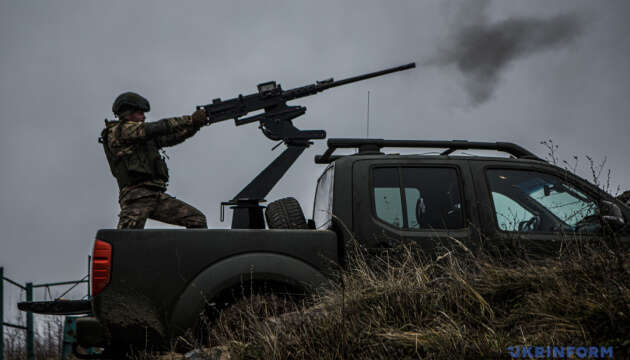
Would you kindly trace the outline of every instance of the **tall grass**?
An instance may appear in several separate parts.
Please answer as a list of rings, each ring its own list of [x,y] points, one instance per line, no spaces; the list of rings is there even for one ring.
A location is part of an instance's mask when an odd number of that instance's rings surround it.
[[[347,271],[340,272],[338,281],[315,296],[312,303],[283,306],[275,296],[250,298],[223,312],[211,330],[209,341],[215,352],[229,353],[233,359],[403,359],[422,358],[435,359],[508,358],[507,346],[613,346],[616,358],[626,358],[630,353],[630,265],[629,250],[612,239],[601,241],[583,239],[564,248],[562,252],[551,258],[535,259],[504,253],[500,257],[458,249],[446,250],[438,257],[429,258],[411,244],[373,256],[358,246],[353,249]]]
[[[54,360],[61,359],[60,352],[63,340],[64,316],[36,316],[35,321],[36,325],[33,340],[34,358],[37,360]],[[5,327],[4,340],[4,360],[27,360],[26,349],[26,333],[24,330]],[[22,312],[17,316],[17,323],[24,323]]]

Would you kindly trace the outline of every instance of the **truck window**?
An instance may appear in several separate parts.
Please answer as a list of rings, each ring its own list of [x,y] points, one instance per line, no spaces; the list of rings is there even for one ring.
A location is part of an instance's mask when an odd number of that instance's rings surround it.
[[[537,232],[576,231],[597,232],[601,230],[598,217],[599,212],[596,200],[580,191],[574,186],[559,177],[541,172],[525,170],[502,170],[495,169],[486,171],[494,205],[497,222],[500,229],[506,231]]]
[[[452,168],[422,167],[406,167],[396,168],[373,168],[373,177],[374,207],[376,216],[381,220],[396,227],[412,230],[433,229],[458,229],[464,227],[461,199],[457,171]]]
[[[313,218],[316,228],[317,229],[330,227],[332,218],[332,207],[334,175],[334,163],[327,168],[318,180],[315,196],[313,211]]]
[[[405,194],[409,228],[414,229],[459,229],[464,227],[460,190],[457,171],[453,168],[425,167],[402,167],[402,184]]]
[[[504,231],[518,231],[518,224],[533,217],[532,213],[528,211],[512,199],[502,194],[496,192],[492,192],[492,198],[494,203],[497,222],[500,229]]]
[[[402,201],[398,168],[377,168],[373,170],[374,202],[374,207],[377,217],[387,223],[399,228],[403,227]]]

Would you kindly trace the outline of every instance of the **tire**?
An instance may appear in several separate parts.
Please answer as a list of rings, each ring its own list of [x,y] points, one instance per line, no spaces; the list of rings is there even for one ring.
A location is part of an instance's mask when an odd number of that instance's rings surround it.
[[[268,226],[271,229],[308,229],[304,214],[297,200],[292,197],[287,197],[270,203],[266,208],[265,215]]]

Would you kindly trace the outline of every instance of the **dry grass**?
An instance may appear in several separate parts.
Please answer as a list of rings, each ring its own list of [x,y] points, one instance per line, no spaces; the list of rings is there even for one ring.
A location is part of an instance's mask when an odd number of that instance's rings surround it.
[[[406,246],[375,256],[369,256],[365,249],[355,248],[347,271],[340,274],[339,281],[316,296],[314,305],[279,307],[277,298],[260,298],[250,299],[223,313],[211,331],[210,344],[226,346],[233,359],[398,359],[427,358],[432,359],[507,358],[507,346],[523,345],[538,346],[613,346],[616,358],[628,357],[630,346],[630,276],[629,251],[613,241],[597,242],[580,241],[553,258],[535,260],[504,254],[500,258],[463,251],[447,251],[436,259],[429,259],[414,247]]]
[[[63,339],[63,325],[64,327],[63,317],[59,316],[36,316],[36,322],[37,326],[34,334],[33,341],[34,358],[37,360],[53,360],[60,359],[60,350]],[[4,360],[27,360],[25,345],[25,331],[18,329],[5,327],[4,340]],[[16,321],[18,323],[23,323],[23,316],[21,312]]]

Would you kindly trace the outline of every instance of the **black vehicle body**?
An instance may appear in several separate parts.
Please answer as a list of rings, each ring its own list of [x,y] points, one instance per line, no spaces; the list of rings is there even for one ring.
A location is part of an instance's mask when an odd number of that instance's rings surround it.
[[[453,246],[453,238],[472,249],[481,245],[508,246],[516,239],[534,251],[556,249],[565,239],[603,236],[606,227],[613,227],[625,242],[629,240],[627,223],[630,218],[630,209],[599,188],[561,168],[550,164],[517,147],[510,151],[516,158],[451,155],[455,148],[467,148],[460,142],[441,142],[448,150],[438,155],[405,155],[380,153],[380,148],[394,144],[364,139],[365,143],[376,147],[363,147],[350,141],[344,147],[356,146],[361,150],[355,155],[331,156],[332,150],[317,158],[315,162],[328,164],[317,183],[312,220],[308,229],[99,230],[95,239],[111,245],[111,262],[108,284],[91,298],[92,316],[77,324],[80,346],[115,346],[132,343],[142,346],[147,343],[164,344],[198,324],[200,313],[215,305],[219,310],[227,296],[248,295],[248,290],[258,286],[284,287],[290,291],[307,292],[326,282],[332,271],[344,265],[346,244],[354,238],[367,248],[391,247],[403,242],[413,242],[431,254],[440,245]],[[541,179],[552,178],[567,185],[536,186],[529,189],[544,197],[553,193],[560,197],[576,196],[592,206],[583,222],[595,224],[584,231],[583,223],[559,226],[559,218],[531,200],[524,203],[522,213],[537,215],[519,220],[509,230],[498,218],[498,191],[488,175],[499,169],[499,179],[511,180],[519,170],[525,178],[538,174]],[[408,174],[421,174],[420,179],[434,177],[433,187],[448,184],[448,195],[451,199],[442,213],[456,218],[424,224],[420,214],[428,213],[433,201],[439,201],[445,196],[427,193],[413,196],[418,191],[405,184]],[[380,186],[377,174],[398,174],[398,180],[385,179],[395,185]],[[382,204],[392,207],[394,201],[400,208],[383,215]],[[608,204],[619,211],[610,217],[601,204]],[[389,203],[381,201],[382,194],[396,194]],[[411,145],[422,147],[438,147],[432,143]],[[448,182],[444,174],[450,174],[452,181]],[[502,150],[500,144],[491,148]]]
[[[306,283],[315,286],[325,281],[326,270],[332,261],[337,261],[337,239],[332,231],[233,229],[188,230],[171,229],[167,230],[101,230],[96,234],[97,239],[112,245],[111,275],[109,284],[92,299],[93,314],[105,328],[108,343],[145,343],[148,337],[155,343],[182,333],[196,324],[199,319],[199,314],[223,292],[233,290],[238,294],[261,282],[285,284],[296,291],[306,291]]]
[[[454,238],[473,248],[480,244],[481,234],[495,245],[512,243],[516,233],[499,230],[486,173],[488,169],[520,169],[552,175],[565,180],[593,199],[615,202],[612,197],[589,183],[557,167],[540,160],[446,155],[436,156],[406,155],[388,155],[376,153],[341,157],[330,163],[325,172],[334,171],[330,221],[316,224],[320,229],[295,230],[230,229],[220,230],[99,230],[97,239],[110,243],[113,247],[111,281],[103,291],[93,297],[94,316],[103,324],[114,341],[132,342],[136,339],[145,341],[148,329],[153,329],[157,338],[169,338],[194,325],[200,312],[210,304],[216,303],[216,297],[227,289],[238,290],[260,281],[273,281],[304,290],[323,283],[335,264],[344,264],[344,244],[354,236],[367,248],[391,247],[400,242],[414,242],[430,252],[440,245],[452,246]],[[463,227],[455,229],[413,229],[387,224],[375,214],[373,171],[377,168],[451,168],[457,174],[462,207]],[[568,237],[566,232],[517,232],[520,242],[535,248],[554,248]],[[621,205],[623,216],[630,219],[630,209]],[[319,185],[318,191],[328,191]],[[581,236],[600,236],[596,233]]]

